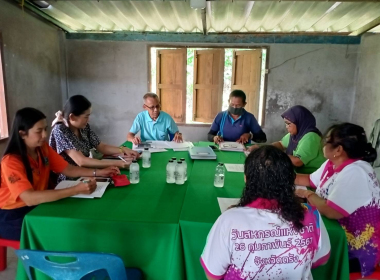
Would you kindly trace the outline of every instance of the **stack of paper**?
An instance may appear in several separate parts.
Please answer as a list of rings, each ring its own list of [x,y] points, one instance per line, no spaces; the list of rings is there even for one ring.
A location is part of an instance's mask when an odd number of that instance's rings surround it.
[[[173,141],[149,141],[142,145],[133,145],[133,150],[139,151],[143,151],[144,147],[148,147],[149,149],[152,153],[157,152],[162,152],[167,150],[165,149],[172,149],[175,151],[187,151],[189,148],[195,146],[190,142],[177,143]]]
[[[245,150],[245,146],[239,143],[235,142],[223,142],[219,144],[219,149],[223,151],[230,151],[243,152]]]
[[[209,147],[191,147],[189,150],[190,157],[193,159],[201,159],[212,160],[216,159],[216,155],[213,150]]]
[[[228,208],[228,207],[233,206],[238,204],[240,200],[240,198],[222,198],[218,197],[217,199],[218,201],[221,212],[221,213],[225,212]]]
[[[86,195],[87,194],[81,194],[73,196],[71,197],[80,198],[101,198],[103,195],[109,183],[108,179],[106,182],[96,182],[97,186],[94,192],[90,194]],[[65,180],[63,181],[62,181],[57,185],[55,189],[57,190],[60,189],[64,189],[72,187],[80,183],[80,181],[75,181]]]
[[[227,164],[226,162],[225,166],[228,172],[240,172],[244,173],[244,164]]]

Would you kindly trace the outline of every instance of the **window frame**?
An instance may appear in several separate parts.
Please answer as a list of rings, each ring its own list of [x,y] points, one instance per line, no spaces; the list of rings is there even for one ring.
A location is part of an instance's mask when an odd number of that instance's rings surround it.
[[[7,103],[6,92],[5,71],[5,67],[3,51],[3,43],[2,34],[0,30],[0,68],[1,66],[0,73],[0,115],[0,126],[1,130],[0,141],[1,141],[8,138],[9,136],[8,122],[7,113]]]
[[[263,128],[265,127],[265,115],[266,109],[267,95],[269,68],[269,60],[270,46],[264,45],[256,45],[252,46],[242,45],[230,45],[226,46],[205,44],[164,44],[148,44],[147,47],[148,69],[147,70],[148,81],[147,86],[147,92],[152,92],[151,61],[151,48],[200,48],[229,49],[266,49],[265,72],[264,78],[263,93],[263,98],[262,111],[260,112],[262,121],[260,126]],[[194,123],[175,123],[179,126],[204,127],[210,127],[210,124]],[[260,117],[256,115],[257,119]]]

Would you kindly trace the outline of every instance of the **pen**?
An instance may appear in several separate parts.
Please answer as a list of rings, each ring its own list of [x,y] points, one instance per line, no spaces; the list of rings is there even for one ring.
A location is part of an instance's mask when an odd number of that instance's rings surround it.
[[[122,160],[124,162],[128,164],[128,163],[125,159],[120,156],[117,157]]]

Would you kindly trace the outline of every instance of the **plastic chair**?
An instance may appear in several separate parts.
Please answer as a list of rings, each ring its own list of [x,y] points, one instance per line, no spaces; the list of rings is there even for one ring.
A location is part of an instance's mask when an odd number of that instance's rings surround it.
[[[17,256],[22,262],[29,278],[29,280],[33,280],[30,268],[33,267],[44,273],[48,276],[55,280],[59,280],[63,279],[67,280],[92,279],[99,279],[99,276],[105,277],[104,271],[106,271],[110,280],[142,280],[142,275],[139,269],[131,268],[125,268],[122,259],[118,256],[113,254],[99,253],[64,252],[55,252],[32,250],[26,250],[22,249],[16,251]],[[51,260],[52,257],[62,257],[76,259],[72,261],[64,263],[56,262]],[[86,277],[86,275],[90,276],[92,277]]]
[[[3,239],[0,238],[0,271],[4,271],[6,269],[7,265],[7,247],[11,247],[17,250],[20,246],[20,241],[13,240]]]

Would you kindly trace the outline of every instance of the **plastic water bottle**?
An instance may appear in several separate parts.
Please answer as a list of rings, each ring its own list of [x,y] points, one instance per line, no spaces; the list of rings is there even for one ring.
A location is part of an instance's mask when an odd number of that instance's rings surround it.
[[[178,161],[175,168],[175,172],[176,174],[175,179],[175,183],[178,185],[183,185],[184,183],[184,170],[183,166],[182,161]]]
[[[216,168],[214,180],[214,186],[220,188],[224,186],[224,179],[225,175],[224,164],[220,162]]]
[[[175,177],[175,162],[174,164],[173,160],[169,160],[169,161],[166,167],[166,181],[167,183],[172,184],[176,182]]]
[[[181,160],[183,165],[184,171],[184,181],[187,181],[187,164],[185,158],[183,158],[179,159]]]
[[[142,167],[145,168],[150,168],[151,166],[151,154],[149,150],[149,148],[144,148],[144,150],[142,154],[142,162],[143,160]]]
[[[137,160],[133,160],[132,163],[129,168],[130,170],[130,182],[131,184],[135,184],[139,183],[139,163],[138,165]]]

